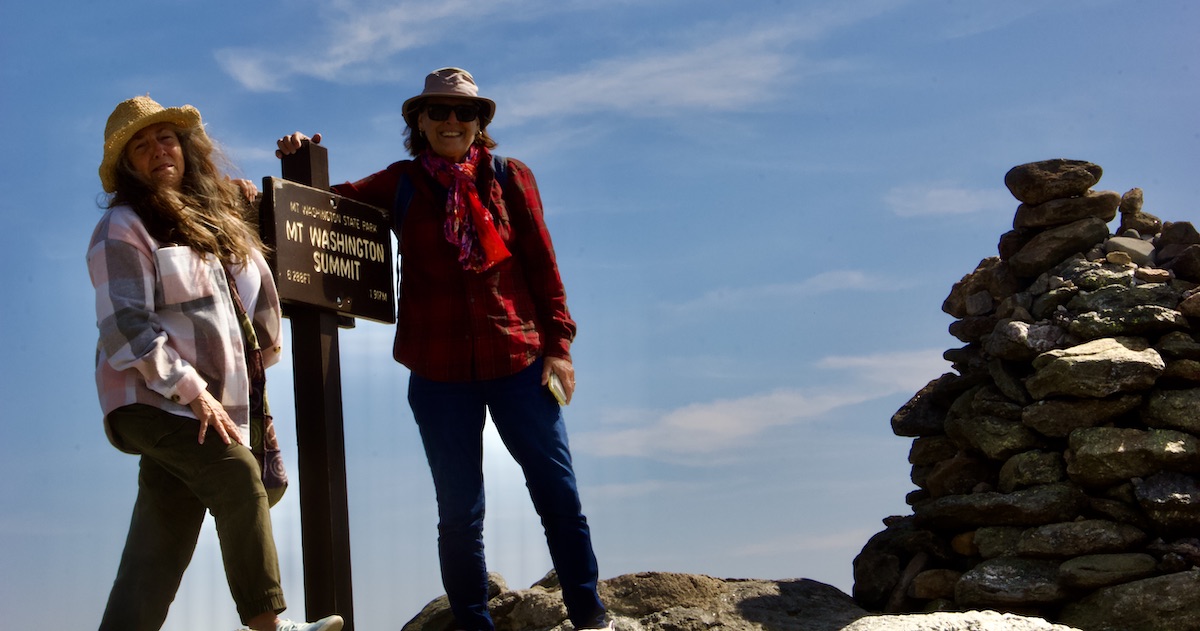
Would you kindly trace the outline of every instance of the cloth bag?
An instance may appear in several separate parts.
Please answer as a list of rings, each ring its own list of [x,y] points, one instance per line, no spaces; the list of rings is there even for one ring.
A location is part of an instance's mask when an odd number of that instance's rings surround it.
[[[288,480],[267,400],[265,386],[265,367],[260,346],[250,317],[245,309],[232,275],[226,267],[225,273],[230,293],[243,333],[250,386],[249,400],[250,422],[250,439],[249,446],[260,466],[262,481],[267,494],[269,505],[273,507],[281,500],[288,486]]]

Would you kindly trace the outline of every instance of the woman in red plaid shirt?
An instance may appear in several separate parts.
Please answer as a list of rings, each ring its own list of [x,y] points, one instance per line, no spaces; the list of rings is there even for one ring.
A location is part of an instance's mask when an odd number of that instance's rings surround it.
[[[494,628],[487,609],[487,574],[483,549],[484,500],[481,437],[488,410],[508,450],[522,467],[534,505],[542,520],[570,619],[577,629],[611,628],[597,593],[598,570],[587,521],[582,512],[560,405],[548,387],[556,380],[564,404],[570,401],[575,384],[569,348],[575,334],[535,179],[529,168],[518,160],[493,156],[494,142],[485,131],[495,112],[495,102],[480,96],[471,74],[459,68],[444,68],[427,75],[423,92],[405,101],[402,112],[408,126],[405,146],[414,159],[400,161],[359,181],[333,187],[336,193],[374,206],[393,209],[401,263],[401,291],[393,357],[410,369],[409,401],[420,430],[437,493],[439,513],[439,551],[443,583],[458,625],[468,631],[489,631]],[[278,156],[292,153],[310,138],[298,132],[278,140]]]

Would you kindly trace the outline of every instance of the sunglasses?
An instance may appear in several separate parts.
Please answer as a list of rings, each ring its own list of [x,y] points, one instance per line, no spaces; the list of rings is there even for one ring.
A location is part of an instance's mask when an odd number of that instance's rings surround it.
[[[480,113],[480,108],[476,105],[465,105],[430,104],[425,107],[425,112],[429,119],[438,122],[447,120],[452,110],[459,122],[470,122],[476,120]]]

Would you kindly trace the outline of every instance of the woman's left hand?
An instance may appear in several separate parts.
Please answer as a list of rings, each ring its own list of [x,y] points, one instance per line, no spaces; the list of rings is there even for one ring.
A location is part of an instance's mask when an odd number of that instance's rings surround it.
[[[235,179],[231,178],[230,181],[239,187],[248,201],[253,202],[258,195],[258,191],[257,187],[253,181],[246,179]]]
[[[220,402],[215,399],[207,390],[202,390],[199,396],[189,404],[200,424],[198,443],[203,444],[207,430],[211,427],[226,445],[233,443],[245,444],[238,425],[232,420]]]
[[[541,384],[544,386],[548,385],[551,372],[557,375],[563,387],[565,396],[565,402],[569,403],[575,389],[575,373],[572,362],[570,360],[558,357],[548,357],[544,357],[544,365],[541,380]]]

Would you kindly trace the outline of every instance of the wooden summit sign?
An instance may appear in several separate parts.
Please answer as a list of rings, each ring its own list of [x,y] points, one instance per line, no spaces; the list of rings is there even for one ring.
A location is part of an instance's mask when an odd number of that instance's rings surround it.
[[[308,305],[346,315],[387,323],[395,323],[395,300],[391,240],[387,213],[381,209],[341,197],[331,192],[268,176],[263,183],[262,232],[271,250],[270,257],[281,301]]]

